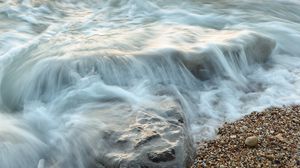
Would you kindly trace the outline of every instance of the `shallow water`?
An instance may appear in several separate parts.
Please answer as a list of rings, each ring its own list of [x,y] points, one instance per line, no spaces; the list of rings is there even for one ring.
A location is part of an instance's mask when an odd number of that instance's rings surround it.
[[[175,108],[183,117],[186,136],[192,136],[190,143],[214,137],[216,128],[226,121],[233,121],[252,111],[267,108],[265,107],[300,103],[300,51],[298,46],[300,42],[300,3],[295,0],[267,0],[260,2],[253,2],[249,0],[191,0],[184,1],[174,0],[88,0],[84,1],[72,0],[1,0],[0,5],[0,120],[0,168],[35,167],[62,167],[66,168],[101,167],[119,167],[123,158],[134,158],[140,151],[133,151],[121,146],[114,146],[105,138],[113,132],[123,132],[122,135],[134,139],[134,135],[126,129],[137,124],[157,130],[167,146],[176,143],[168,141],[177,135],[164,125],[176,113],[164,114]],[[159,119],[160,125],[153,125],[154,119]]]

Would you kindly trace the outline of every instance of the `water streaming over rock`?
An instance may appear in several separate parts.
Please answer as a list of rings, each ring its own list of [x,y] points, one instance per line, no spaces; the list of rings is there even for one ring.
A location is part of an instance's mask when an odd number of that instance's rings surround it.
[[[195,150],[194,145],[196,141],[213,138],[217,127],[225,121],[232,121],[254,110],[260,110],[269,106],[300,103],[300,51],[298,45],[300,41],[300,14],[298,1],[267,0],[262,2],[255,2],[248,0],[189,0],[185,1],[175,0],[82,0],[1,0],[0,6],[0,168],[76,168],[99,167],[184,167],[190,164]]]

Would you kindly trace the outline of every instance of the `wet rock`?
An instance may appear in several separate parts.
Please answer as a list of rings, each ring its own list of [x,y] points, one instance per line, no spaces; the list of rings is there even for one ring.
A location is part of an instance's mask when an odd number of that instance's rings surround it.
[[[245,141],[245,145],[249,146],[250,147],[254,147],[258,145],[258,137],[256,136],[249,136],[251,137],[247,137]]]
[[[178,122],[182,123],[183,125],[184,121],[182,117],[181,119],[178,119]]]
[[[146,133],[146,135],[141,138],[135,146],[135,148],[137,148],[154,139],[159,137],[160,135],[155,132],[150,132],[152,133]]]
[[[158,162],[156,163],[170,161],[175,159],[176,158],[175,154],[175,150],[173,149],[168,149],[168,150],[161,152],[152,152],[148,153],[148,159],[154,162]]]
[[[100,151],[97,157],[97,162],[104,167],[109,167],[113,168],[122,167],[138,168],[145,167],[153,168],[190,167],[193,162],[194,153],[193,140],[189,133],[185,123],[186,119],[180,106],[176,106],[177,102],[166,102],[167,107],[165,107],[165,111],[156,111],[158,110],[149,108],[145,109],[134,109],[139,111],[133,120],[127,125],[118,129],[111,128],[112,130],[101,133],[104,138],[100,139],[106,142],[101,142],[101,144],[105,144],[107,146],[99,145],[98,151]],[[178,120],[183,120],[181,124]]]

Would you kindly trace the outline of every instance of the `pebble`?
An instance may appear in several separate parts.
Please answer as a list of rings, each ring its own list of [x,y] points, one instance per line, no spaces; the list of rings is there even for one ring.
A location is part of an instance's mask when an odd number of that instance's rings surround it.
[[[282,134],[277,134],[275,137],[279,140],[283,142],[284,142],[284,137],[283,139]]]
[[[249,146],[250,147],[254,147],[258,145],[258,137],[256,136],[249,136],[251,137],[247,137],[245,141],[245,145]]]

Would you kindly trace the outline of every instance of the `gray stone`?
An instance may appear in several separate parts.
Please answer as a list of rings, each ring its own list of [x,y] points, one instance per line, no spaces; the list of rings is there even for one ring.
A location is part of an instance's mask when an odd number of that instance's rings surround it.
[[[160,162],[164,162],[174,160],[176,158],[175,151],[174,149],[169,149],[164,151],[152,152],[148,153],[148,157],[150,161],[151,159],[151,161],[159,163]]]
[[[247,137],[245,141],[245,144],[250,147],[254,147],[258,145],[258,137],[256,136],[249,136],[251,137]]]

